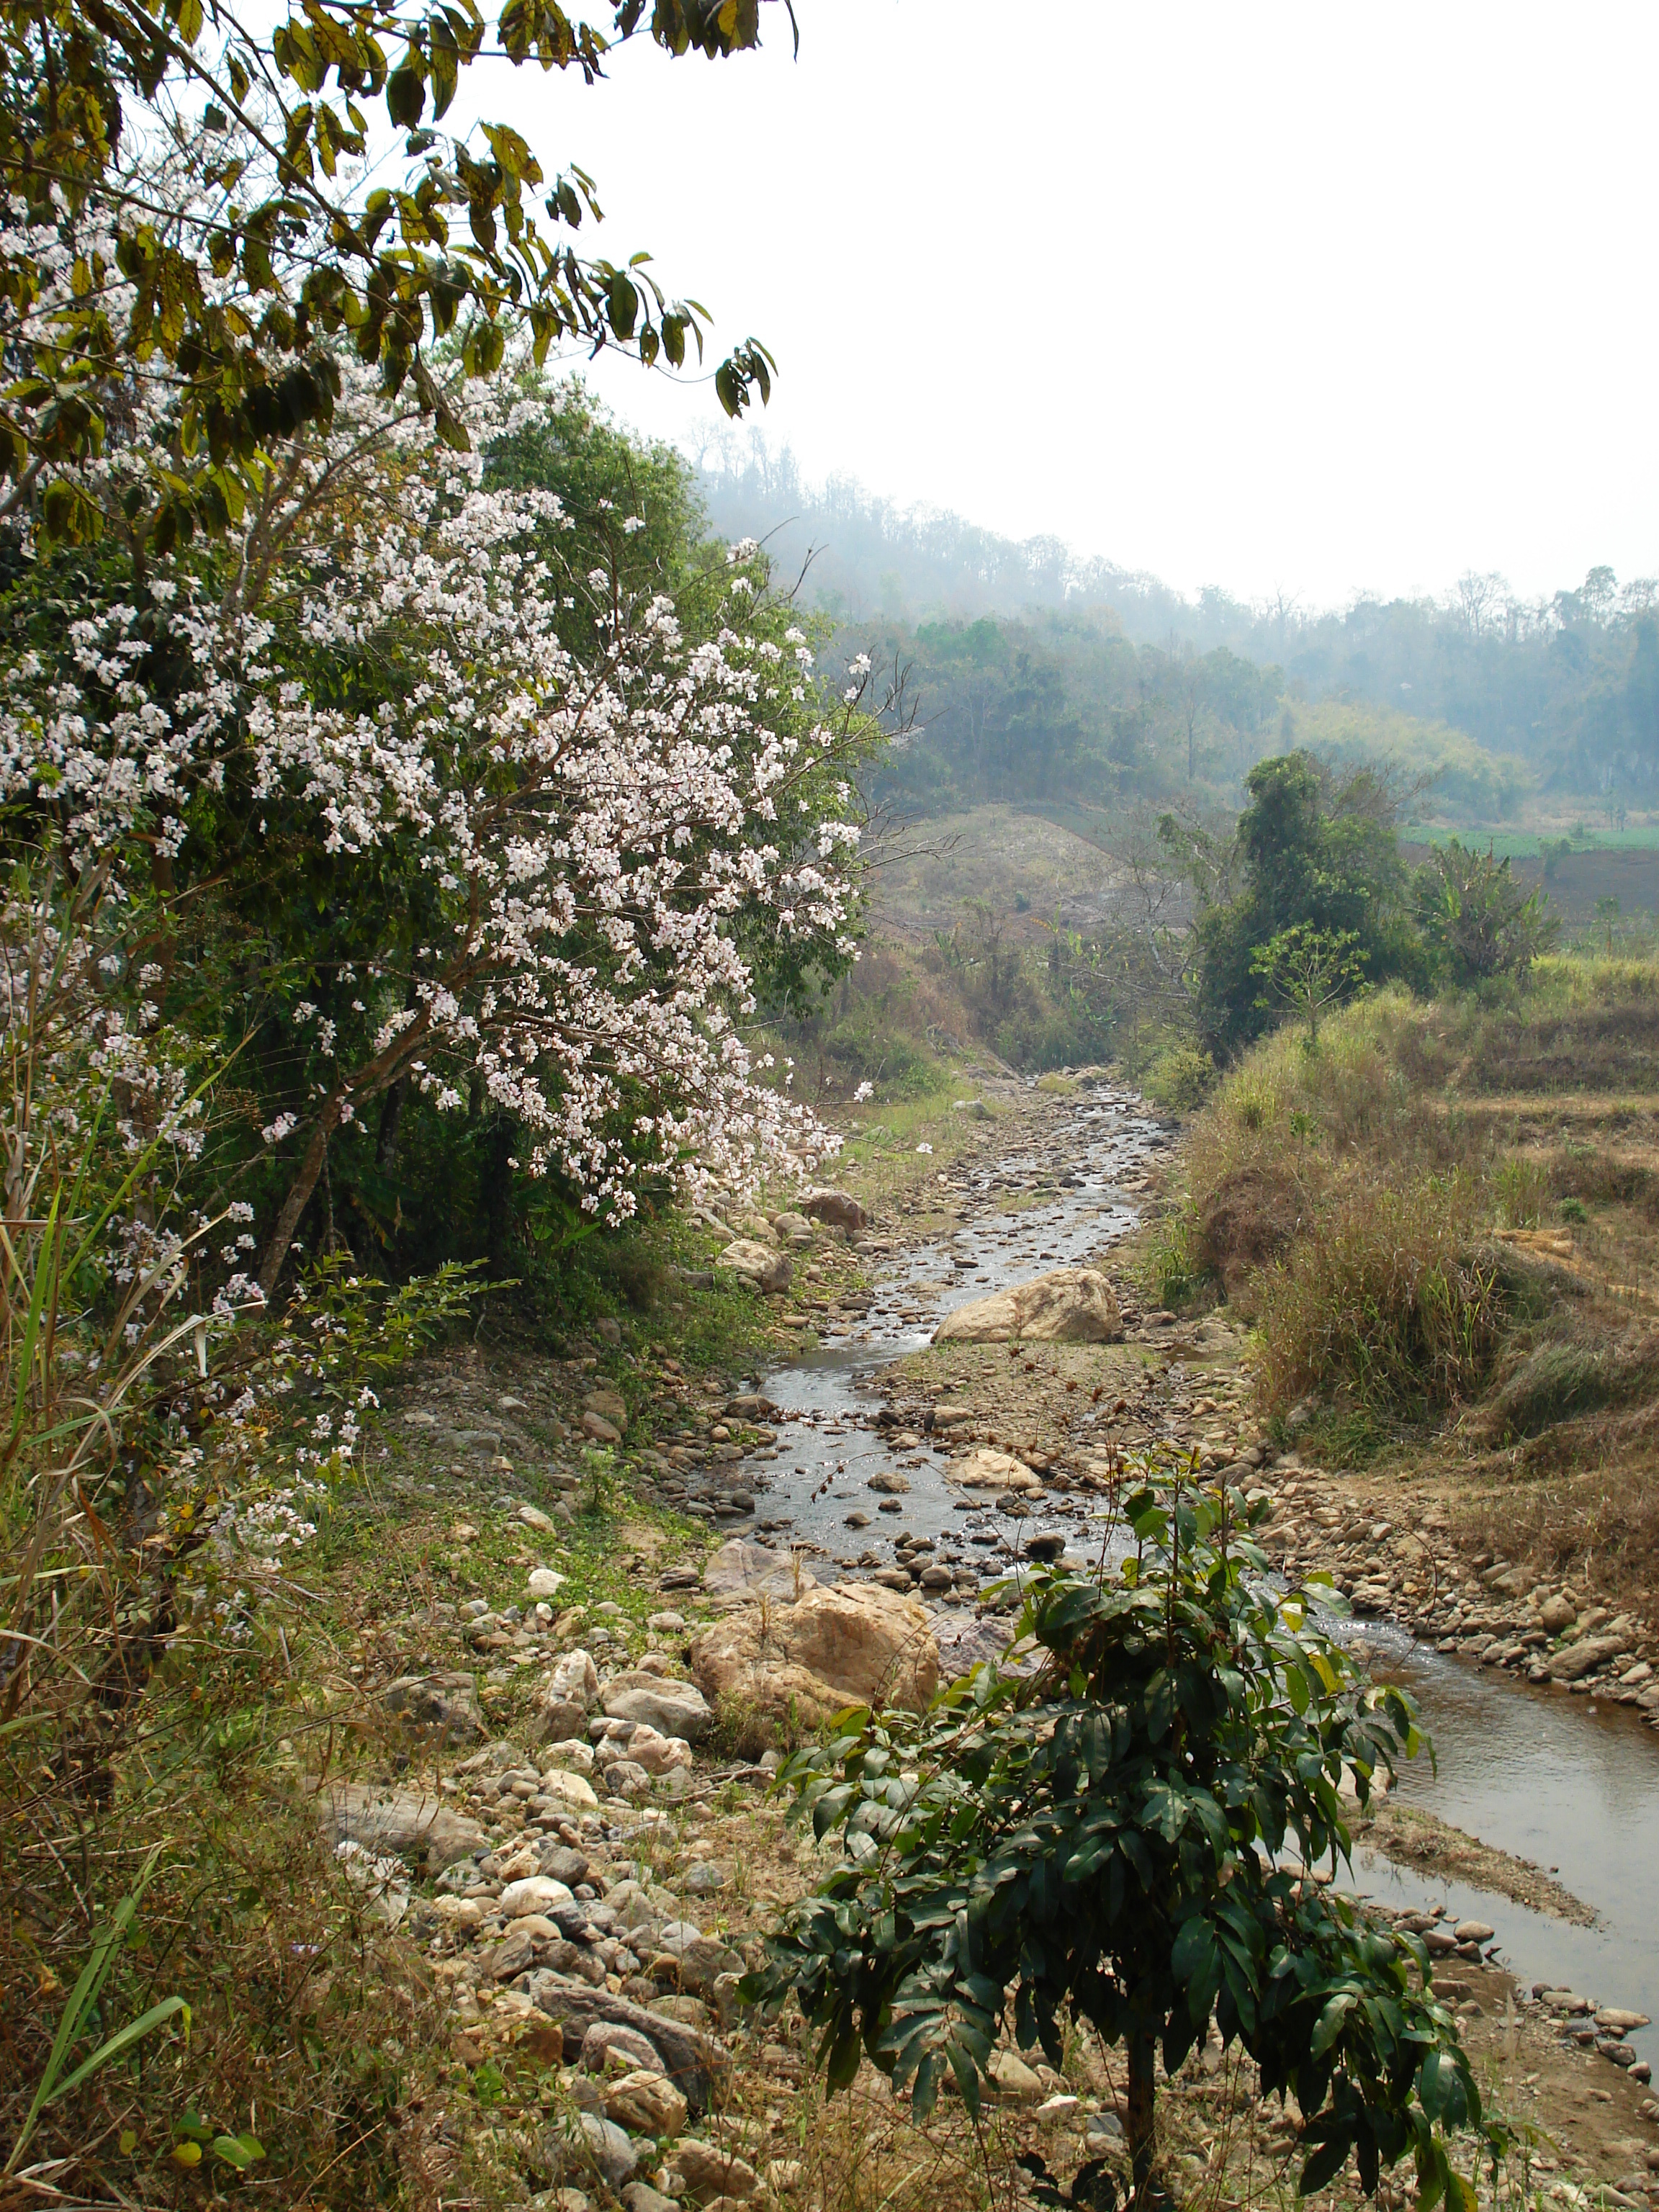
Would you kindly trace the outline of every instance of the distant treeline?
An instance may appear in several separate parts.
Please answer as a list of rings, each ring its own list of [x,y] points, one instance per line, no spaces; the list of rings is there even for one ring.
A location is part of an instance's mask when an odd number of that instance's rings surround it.
[[[1223,646],[1202,653],[1188,644],[1137,645],[1124,635],[1109,610],[908,625],[881,621],[848,623],[837,636],[837,652],[863,651],[908,672],[913,726],[881,757],[874,794],[927,815],[990,803],[1124,809],[1188,797],[1201,805],[1236,807],[1248,772],[1262,758],[1298,745],[1335,764],[1388,763],[1409,811],[1462,821],[1493,821],[1511,811],[1531,781],[1522,763],[1485,750],[1461,732],[1350,700],[1293,697],[1278,665],[1260,665]]]
[[[1620,585],[1610,568],[1594,568],[1581,586],[1530,603],[1516,598],[1500,576],[1467,574],[1442,599],[1360,599],[1341,611],[1315,612],[1289,600],[1250,605],[1212,587],[1188,600],[1151,575],[1078,555],[1052,537],[1015,542],[937,510],[902,510],[844,478],[808,488],[790,453],[732,434],[711,438],[701,458],[700,491],[718,534],[764,538],[781,572],[807,562],[803,599],[867,635],[883,629],[940,641],[929,650],[976,668],[992,656],[982,617],[1012,644],[1012,617],[1030,627],[1028,674],[1015,679],[1003,737],[981,733],[968,699],[955,710],[981,780],[1006,775],[1007,747],[1031,739],[1033,773],[1052,782],[1069,760],[1091,755],[1133,776],[1144,774],[1151,727],[1171,688],[1161,675],[1126,686],[1119,647],[1152,647],[1170,666],[1197,660],[1214,730],[1248,740],[1264,726],[1261,695],[1382,710],[1417,759],[1423,749],[1422,725],[1448,725],[1487,751],[1525,761],[1541,790],[1651,800],[1659,776],[1659,580]],[[1232,780],[1261,754],[1233,745]],[[951,625],[981,640],[946,649],[942,638]],[[1512,799],[1518,785],[1512,766],[1493,771]],[[1106,679],[1098,699],[1087,693],[1088,671]],[[1067,711],[1059,712],[1054,678],[1067,694]]]

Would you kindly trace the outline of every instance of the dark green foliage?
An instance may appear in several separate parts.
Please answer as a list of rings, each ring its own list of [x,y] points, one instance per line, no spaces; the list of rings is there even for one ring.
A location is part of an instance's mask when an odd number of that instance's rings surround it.
[[[866,2055],[926,2112],[948,2073],[974,2111],[1011,1992],[1018,2040],[1059,2063],[1068,2016],[1128,2046],[1131,2148],[1142,2191],[1151,2177],[1154,2043],[1172,2071],[1203,2035],[1210,2015],[1257,2061],[1267,2093],[1293,2091],[1306,2120],[1303,2193],[1322,2187],[1352,2157],[1367,2190],[1405,2154],[1414,2157],[1425,2203],[1474,2200],[1449,2163],[1442,2131],[1471,2126],[1498,2150],[1452,2018],[1429,1990],[1426,1952],[1294,1870],[1347,1857],[1351,1841],[1338,1786],[1348,1768],[1364,1804],[1376,1771],[1419,1748],[1412,1706],[1396,1688],[1373,1688],[1312,1616],[1310,1594],[1274,1594],[1244,1500],[1165,1462],[1123,1480],[1101,1571],[1035,1571],[1017,1632],[1035,1637],[1038,1664],[1029,1675],[981,1668],[942,1693],[922,1720],[860,1710],[845,1716],[833,1741],[799,1753],[784,1771],[817,1838],[841,1832],[842,1863],[786,1921],[746,1994],[773,2002],[792,1990],[819,2034],[832,2087],[845,2085]]]
[[[1496,860],[1490,848],[1485,854],[1453,839],[1435,849],[1431,861],[1418,872],[1413,887],[1425,938],[1438,968],[1460,986],[1481,982],[1498,975],[1524,975],[1559,934],[1559,921],[1547,912],[1548,899],[1540,886],[1528,891],[1511,878],[1510,859]]]
[[[1258,763],[1245,781],[1250,803],[1239,819],[1234,867],[1243,874],[1243,890],[1210,903],[1197,921],[1200,955],[1198,1012],[1201,1032],[1214,1051],[1231,1054],[1267,1028],[1273,1014],[1262,1000],[1255,963],[1259,951],[1280,933],[1297,927],[1344,939],[1358,972],[1371,981],[1420,975],[1423,960],[1405,905],[1406,881],[1393,820],[1394,803],[1374,772],[1363,769],[1338,780],[1308,754],[1295,752]],[[1200,896],[1208,885],[1199,869],[1201,855],[1191,861]],[[1167,841],[1179,847],[1179,825],[1170,823]]]

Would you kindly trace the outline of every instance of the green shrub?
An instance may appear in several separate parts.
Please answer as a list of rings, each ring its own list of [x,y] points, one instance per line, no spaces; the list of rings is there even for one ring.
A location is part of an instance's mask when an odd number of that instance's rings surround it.
[[[1164,1046],[1149,1066],[1142,1079],[1142,1088],[1150,1100],[1167,1111],[1183,1114],[1195,1111],[1204,1102],[1215,1079],[1215,1066],[1210,1054],[1190,1042]]]
[[[1211,1271],[1204,1264],[1199,1254],[1196,1224],[1189,1211],[1185,1210],[1160,1220],[1155,1231],[1147,1265],[1151,1283],[1162,1306],[1173,1308],[1185,1304],[1195,1293]]]
[[[1364,1805],[1379,1773],[1420,1747],[1413,1709],[1397,1689],[1370,1686],[1300,1592],[1274,1592],[1242,1496],[1193,1483],[1176,1462],[1132,1463],[1111,1504],[1122,1533],[1094,1572],[1036,1569],[1014,1636],[1033,1655],[1029,1671],[978,1667],[920,1716],[860,1708],[841,1716],[833,1740],[799,1753],[782,1772],[816,1842],[831,1841],[836,1863],[767,1942],[768,1963],[744,1980],[743,1997],[773,2008],[792,1996],[817,2033],[833,2094],[868,2059],[924,2120],[947,2080],[977,2119],[981,2083],[1010,2012],[1019,2044],[1062,2064],[1066,2035],[1085,2027],[1126,2051],[1125,2127],[1137,2205],[1155,2202],[1157,2051],[1172,2077],[1215,2019],[1224,2048],[1237,2041],[1258,2066],[1263,2096],[1293,2087],[1304,2119],[1297,2201],[1327,2187],[1352,2158],[1364,2192],[1376,2195],[1382,2169],[1413,2157],[1422,2202],[1473,2207],[1474,2192],[1453,2171],[1440,2127],[1474,2131],[1495,2160],[1509,2147],[1505,2129],[1487,2118],[1451,2012],[1433,1998],[1427,1950],[1296,1871],[1328,1858],[1334,1875],[1352,1846],[1338,1785],[1348,1773]]]

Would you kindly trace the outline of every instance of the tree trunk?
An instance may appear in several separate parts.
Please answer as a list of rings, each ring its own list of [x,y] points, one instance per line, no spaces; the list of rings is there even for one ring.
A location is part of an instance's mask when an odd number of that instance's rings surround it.
[[[376,1166],[382,1174],[390,1175],[396,1167],[398,1134],[402,1109],[408,1085],[408,1078],[400,1078],[388,1087],[384,1098],[376,1140]]]
[[[1155,2153],[1154,2102],[1154,2042],[1151,2035],[1132,2034],[1127,2040],[1128,2075],[1127,2115],[1125,2132],[1132,2162],[1135,2203],[1145,2203],[1151,2190]]]
[[[332,1131],[339,1123],[344,1093],[338,1091],[329,1097],[318,1116],[294,1182],[280,1209],[260,1265],[258,1280],[266,1299],[271,1297],[291,1241],[322,1170]]]

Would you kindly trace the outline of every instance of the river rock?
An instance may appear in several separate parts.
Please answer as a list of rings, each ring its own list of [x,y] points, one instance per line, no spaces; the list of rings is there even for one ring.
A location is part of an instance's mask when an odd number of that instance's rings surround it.
[[[653,2138],[679,2135],[688,2118],[688,2101],[659,2069],[632,2070],[613,2081],[604,2094],[605,2116],[620,2127]]]
[[[759,2186],[759,2178],[754,2168],[735,2154],[696,2138],[684,2138],[674,2148],[673,2160],[684,2179],[687,2194],[695,2203],[706,2204],[720,2197],[745,2201],[753,2197]]]
[[[1551,1674],[1558,1680],[1571,1681],[1581,1680],[1630,1648],[1632,1638],[1626,1632],[1612,1632],[1588,1636],[1548,1656],[1546,1663]]]
[[[634,2029],[659,2053],[666,2075],[685,2095],[693,2115],[702,2113],[728,2068],[726,2052],[714,2038],[656,2009],[649,2010],[578,1979],[549,1972],[537,1972],[532,1976],[528,1991],[536,2008],[565,2028],[567,2045],[577,2042],[585,2051],[586,2032],[598,2022],[608,2022]]]
[[[814,1237],[813,1224],[803,1213],[786,1210],[772,1217],[772,1226],[777,1236],[791,1245],[810,1245]]]
[[[603,1445],[617,1445],[622,1441],[622,1431],[607,1418],[590,1409],[582,1413],[581,1422],[583,1433],[592,1442]]]
[[[628,1424],[628,1412],[625,1401],[618,1392],[607,1389],[594,1389],[583,1398],[583,1411],[599,1415],[619,1431],[625,1430]]]
[[[787,1714],[793,1700],[798,1721],[810,1729],[849,1705],[884,1702],[921,1711],[938,1684],[939,1662],[927,1613],[913,1600],[866,1583],[807,1591],[797,1603],[775,1607],[764,1625],[758,1606],[730,1615],[703,1632],[690,1646],[693,1678],[711,1702],[727,1697],[771,1717]]]
[[[826,1187],[813,1188],[801,1202],[801,1212],[811,1218],[848,1231],[861,1231],[867,1226],[867,1216],[861,1204],[849,1194],[838,1188]]]
[[[597,1667],[590,1653],[579,1646],[563,1655],[555,1664],[546,1678],[545,1694],[550,1701],[570,1701],[578,1703],[590,1713],[599,1701],[599,1682]]]
[[[562,1882],[550,1877],[537,1875],[520,1878],[506,1884],[497,1902],[499,1910],[508,1920],[531,1914],[542,1914],[556,1905],[566,1905],[574,1903],[572,1891]]]
[[[763,1291],[781,1291],[791,1286],[793,1268],[787,1256],[752,1237],[738,1238],[719,1255],[715,1266],[735,1274]]]
[[[631,2071],[644,2070],[663,2075],[666,2070],[659,2051],[647,2035],[613,2021],[598,2021],[586,2031],[580,2044],[580,2063],[586,2072],[605,2074],[611,2054],[616,2053]]]
[[[1650,2025],[1650,2016],[1637,2011],[1614,2008],[1601,2008],[1595,2015],[1598,2026],[1614,2033],[1622,2035]]]
[[[717,1598],[754,1598],[763,1595],[793,1599],[799,1590],[817,1587],[817,1577],[808,1567],[788,1553],[734,1539],[720,1547],[705,1563],[702,1576],[704,1589]]]
[[[325,1784],[314,1793],[318,1816],[331,1844],[350,1838],[369,1849],[404,1856],[423,1856],[428,1868],[434,1875],[462,1858],[474,1856],[488,1848],[489,1836],[477,1821],[452,1811],[439,1798],[380,1785],[336,1781]]]
[[[658,2191],[643,2182],[635,2181],[626,2185],[621,2193],[620,2201],[625,2212],[678,2212],[678,2209],[672,2199],[663,2197]]]
[[[640,2154],[625,2131],[601,2114],[584,2112],[576,2114],[573,2129],[556,2127],[547,2130],[542,2138],[542,2162],[556,2176],[581,2172],[590,2165],[598,2171],[613,2194],[620,2191],[637,2171]]]
[[[538,1717],[536,1726],[536,1739],[544,1743],[562,1743],[581,1739],[586,1734],[587,1714],[585,1705],[574,1701],[554,1699],[544,1705]]]
[[[653,1777],[659,1777],[676,1769],[690,1767],[693,1760],[690,1744],[683,1737],[664,1736],[650,1725],[637,1726],[628,1741],[628,1759]]]
[[[678,1953],[681,1989],[686,1993],[708,1999],[718,1978],[726,1974],[741,1975],[744,1970],[744,1959],[715,1936],[700,1935],[684,1945]]]
[[[563,1586],[567,1578],[556,1571],[542,1565],[531,1570],[526,1580],[529,1595],[538,1599],[550,1598]]]
[[[1000,2094],[1016,2101],[1036,2103],[1043,2094],[1042,2082],[1032,2068],[1013,2052],[1000,2051],[993,2054],[987,2069],[990,2080]]]
[[[541,1793],[545,1799],[556,1800],[576,1812],[596,1808],[599,1802],[592,1786],[580,1774],[554,1768],[541,1777]]]
[[[606,1686],[602,1704],[608,1717],[645,1723],[662,1735],[695,1742],[706,1734],[714,1716],[702,1692],[694,1684],[670,1680],[641,1670],[619,1674]]]
[[[1123,1328],[1117,1302],[1107,1277],[1097,1269],[1069,1267],[1054,1269],[1027,1282],[969,1304],[947,1315],[934,1333],[933,1342],[988,1343],[1020,1340],[1057,1342],[1103,1342],[1121,1340]]]
[[[1033,1492],[1042,1487],[1039,1478],[1020,1460],[988,1446],[979,1446],[951,1466],[951,1480],[967,1488],[996,1491]]]

